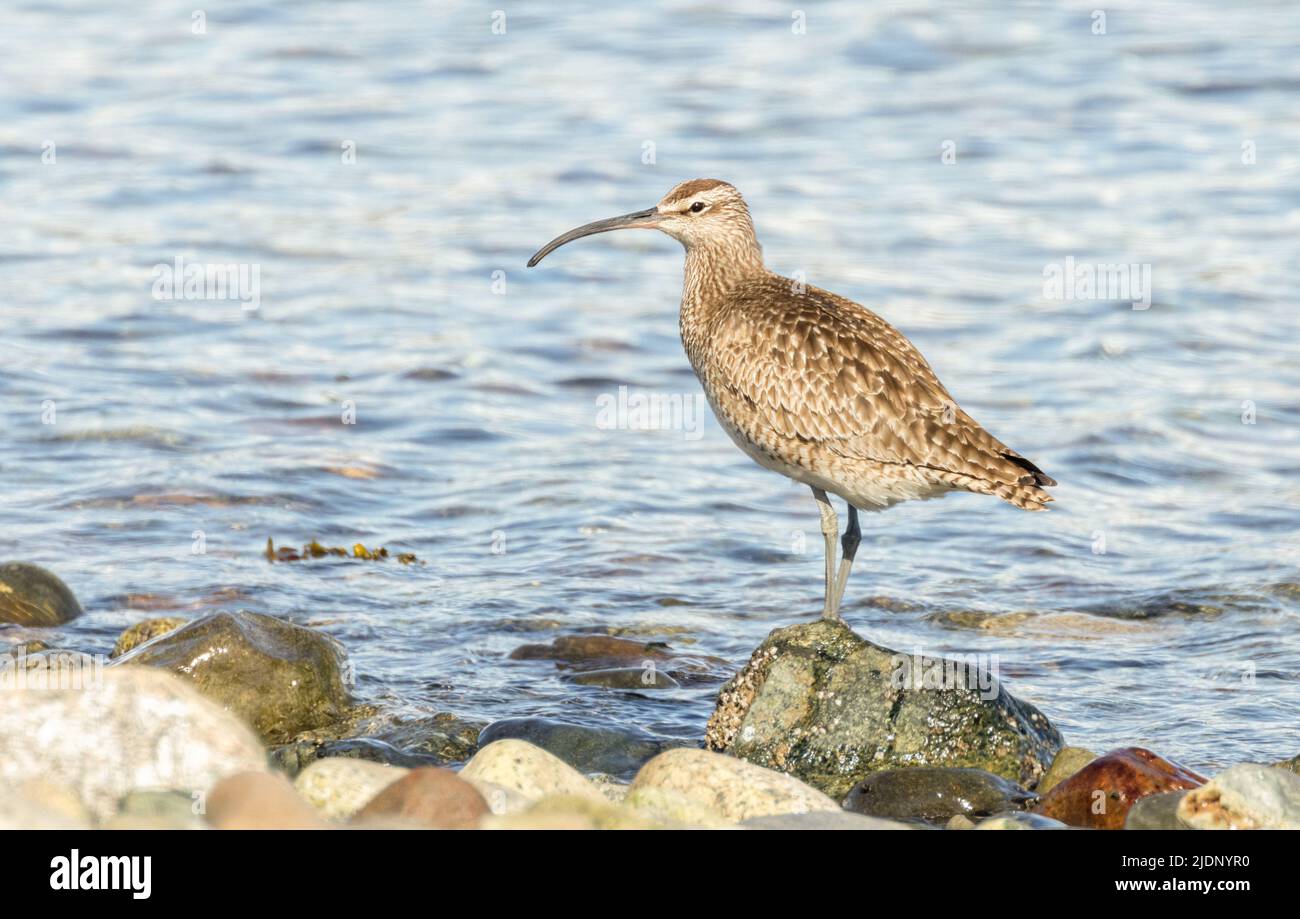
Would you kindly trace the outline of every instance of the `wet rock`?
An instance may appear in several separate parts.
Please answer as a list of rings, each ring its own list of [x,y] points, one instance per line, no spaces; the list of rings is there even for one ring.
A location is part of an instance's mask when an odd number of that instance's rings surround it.
[[[318,759],[334,757],[358,758],[405,768],[457,765],[466,762],[477,748],[477,738],[487,722],[463,719],[451,713],[437,713],[412,717],[400,716],[362,704],[353,707],[344,720],[320,730],[302,733],[291,743],[273,746],[271,755],[274,766],[292,777]]]
[[[650,820],[661,824],[707,828],[726,828],[736,825],[732,821],[685,795],[663,788],[647,786],[628,790],[619,803]]]
[[[567,677],[564,681],[579,685],[598,686],[608,688],[634,690],[679,688],[681,684],[667,673],[655,668],[612,668],[575,673]]]
[[[71,787],[97,821],[115,815],[120,799],[137,788],[178,790],[188,795],[205,792],[220,778],[231,773],[266,769],[263,747],[241,721],[199,694],[183,680],[168,673],[141,668],[105,668],[93,683],[75,689],[0,689],[0,788],[39,778]]]
[[[1124,830],[1186,830],[1191,829],[1178,816],[1178,808],[1186,792],[1176,791],[1148,795],[1138,800],[1130,809],[1125,819]]]
[[[631,794],[646,788],[659,788],[675,792],[729,820],[739,821],[754,817],[818,811],[840,811],[837,803],[816,789],[791,776],[730,756],[692,748],[678,748],[661,753],[641,768],[632,784]]]
[[[116,658],[153,639],[183,626],[187,620],[176,617],[163,617],[144,620],[129,627],[120,634],[109,657]]]
[[[526,798],[535,801],[550,795],[566,795],[604,800],[604,796],[588,779],[568,764],[541,748],[520,740],[503,739],[482,747],[459,773],[461,777],[472,782],[478,780],[489,782],[511,790]]]
[[[657,674],[663,674],[677,684],[692,684],[719,679],[726,667],[726,662],[710,656],[685,654],[675,651],[665,642],[647,642],[600,634],[582,634],[556,637],[550,644],[529,644],[518,647],[510,655],[511,660],[550,660],[560,669],[586,673],[615,670],[635,670],[639,678],[659,682]],[[635,688],[650,688],[644,685]]]
[[[1194,788],[1204,783],[1204,778],[1143,748],[1130,747],[1114,750],[1096,759],[1054,787],[1034,809],[1035,813],[1059,820],[1072,826],[1100,829],[1122,829],[1129,810],[1137,800],[1150,794]]]
[[[1287,770],[1251,764],[1244,764],[1232,767],[1217,775],[1203,786],[1187,793],[1180,803],[1177,814],[1182,821],[1194,829],[1300,829],[1300,777]]]
[[[1080,747],[1065,746],[1059,750],[1046,773],[1034,789],[1041,797],[1065,779],[1073,775],[1098,757],[1096,753]]]
[[[465,763],[477,751],[479,734],[487,726],[486,722],[466,719],[449,712],[440,712],[425,716],[393,718],[387,715],[372,719],[363,725],[362,733],[368,738],[381,741],[402,751],[405,756],[418,758],[419,763],[397,763],[401,765],[450,765]]]
[[[82,609],[70,589],[57,576],[45,569],[28,563],[15,562],[0,565],[0,622],[14,623],[24,626],[43,627],[60,625],[81,616]]]
[[[377,739],[359,737],[320,742],[314,741],[300,741],[276,746],[269,751],[270,764],[293,779],[316,761],[328,759],[352,759],[406,769],[423,766],[442,765],[437,757],[427,754],[410,754]]]
[[[586,670],[605,669],[634,663],[640,665],[646,662],[667,661],[672,655],[668,645],[662,642],[643,642],[604,635],[591,635],[558,636],[549,644],[529,644],[518,647],[510,655],[511,660],[552,660],[569,667]]]
[[[1066,830],[1071,828],[1067,825],[1057,820],[1037,814],[1026,812],[1008,812],[1003,814],[994,815],[984,819],[975,824],[974,830]]]
[[[671,746],[680,746],[683,742],[659,738],[632,727],[595,727],[566,723],[543,718],[513,718],[495,722],[483,730],[477,742],[482,747],[502,739],[522,740],[546,750],[583,773],[597,772],[629,778],[649,759]]]
[[[739,824],[740,828],[758,830],[910,830],[915,828],[909,824],[842,811],[834,812],[826,811],[803,814],[783,814],[746,819]]]
[[[973,829],[976,824],[968,817],[959,813],[948,820],[945,828],[949,830],[964,830]]]
[[[113,667],[146,666],[169,670],[188,678],[205,695],[244,718],[267,743],[286,743],[302,732],[334,723],[343,717],[349,705],[346,655],[338,642],[320,632],[268,616],[246,612],[220,612],[195,620],[122,656]]]
[[[356,814],[354,820],[359,823],[371,819],[393,817],[436,829],[475,829],[480,820],[491,813],[488,803],[475,787],[449,770],[439,768],[423,767],[412,771],[383,789]]]
[[[324,829],[332,826],[319,815],[311,805],[296,792],[292,784],[282,775],[270,773],[242,773],[222,779],[212,790],[207,799],[206,817],[209,824],[216,829]]]
[[[334,821],[345,821],[351,818],[384,789],[407,775],[409,770],[359,759],[331,757],[315,761],[298,774],[293,784],[296,791],[326,819]]]
[[[936,767],[913,767],[874,773],[855,785],[842,802],[848,811],[871,816],[898,819],[917,819],[932,823],[942,823],[959,814],[979,818],[1005,811],[1019,810],[1036,801],[1036,797],[1008,780],[983,770]]]
[[[1061,745],[1059,733],[1037,709],[1012,697],[991,676],[936,659],[902,655],[863,640],[842,623],[820,620],[773,631],[752,656],[746,667],[723,687],[706,732],[706,746],[793,775],[838,798],[871,772],[920,765],[980,768],[1028,786],[1038,780]]]
[[[1290,759],[1272,764],[1274,768],[1279,768],[1287,770],[1300,775],[1300,754]]]

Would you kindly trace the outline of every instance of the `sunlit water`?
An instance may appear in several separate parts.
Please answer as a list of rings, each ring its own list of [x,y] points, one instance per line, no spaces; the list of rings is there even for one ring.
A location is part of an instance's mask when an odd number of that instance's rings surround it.
[[[513,647],[576,630],[624,630],[740,664],[768,631],[820,610],[822,555],[816,508],[807,490],[750,464],[710,418],[694,430],[633,430],[601,424],[597,401],[619,390],[692,398],[699,390],[677,340],[680,247],[647,232],[582,240],[526,272],[528,254],[571,225],[648,206],[684,177],[723,176],[747,194],[771,267],[865,302],[911,336],[970,414],[1061,481],[1052,513],[1029,515],[987,497],[960,495],[868,516],[846,617],[864,636],[906,651],[995,655],[1010,690],[1042,707],[1071,741],[1099,748],[1140,743],[1201,768],[1294,755],[1300,692],[1300,399],[1300,191],[1300,21],[1289,4],[1109,3],[1105,35],[1093,34],[1092,4],[838,3],[809,9],[804,35],[780,4],[723,14],[706,3],[506,9],[505,34],[494,34],[490,4],[210,4],[204,34],[192,34],[192,4],[9,3],[0,14],[0,258],[4,295],[2,556],[47,565],[71,584],[89,612],[48,642],[103,652],[122,627],[152,614],[246,608],[313,624],[340,638],[356,662],[361,697],[404,712],[447,711],[483,720],[532,714],[699,738],[718,684],[642,694],[569,685],[551,663],[507,660]],[[1150,265],[1152,304],[1045,296],[1044,268],[1064,261]],[[258,266],[261,303],[154,298],[155,265],[189,262]],[[267,539],[413,550],[426,565],[333,560],[270,565],[262,554]]]

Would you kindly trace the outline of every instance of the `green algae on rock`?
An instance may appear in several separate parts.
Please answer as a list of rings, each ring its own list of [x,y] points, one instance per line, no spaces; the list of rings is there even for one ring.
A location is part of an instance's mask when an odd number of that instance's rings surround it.
[[[81,616],[82,610],[75,596],[62,580],[46,569],[28,563],[14,562],[0,565],[0,621],[31,627],[57,626]]]
[[[1074,775],[1094,760],[1098,758],[1097,754],[1085,748],[1069,746],[1064,746],[1058,751],[1046,773],[1039,782],[1035,790],[1040,795],[1044,795],[1057,785]]]
[[[137,647],[153,639],[183,626],[187,620],[177,617],[163,617],[143,620],[129,627],[120,634],[110,654],[110,658],[118,658]]]
[[[142,645],[114,661],[111,667],[142,665],[167,669],[189,679],[203,694],[244,718],[266,743],[287,743],[303,732],[335,724],[347,714],[350,706],[348,664],[341,644],[321,632],[269,616],[242,611],[237,613],[220,612],[200,618]]]
[[[1015,698],[988,675],[949,667],[943,671],[965,677],[939,686],[916,685],[908,675],[918,666],[926,673],[952,662],[900,654],[861,639],[844,623],[825,619],[774,630],[753,654],[745,668],[724,685],[706,731],[706,746],[795,776],[838,799],[869,773],[906,766],[923,765],[978,768],[1032,788],[1062,744],[1058,731],[1039,710]]]

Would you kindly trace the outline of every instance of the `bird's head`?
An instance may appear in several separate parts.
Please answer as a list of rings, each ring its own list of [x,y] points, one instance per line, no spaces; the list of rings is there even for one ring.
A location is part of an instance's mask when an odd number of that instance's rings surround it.
[[[657,229],[678,240],[687,248],[716,245],[722,248],[757,249],[753,226],[745,202],[735,187],[718,179],[693,179],[678,184],[652,208],[584,225],[563,234],[545,245],[527,263],[531,268],[553,250],[578,238],[619,229]]]

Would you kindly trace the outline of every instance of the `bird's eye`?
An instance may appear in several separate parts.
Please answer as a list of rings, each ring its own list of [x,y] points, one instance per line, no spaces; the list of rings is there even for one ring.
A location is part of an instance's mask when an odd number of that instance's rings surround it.
[[[691,205],[690,210],[691,213],[700,213],[705,207],[705,203],[698,201]]]

